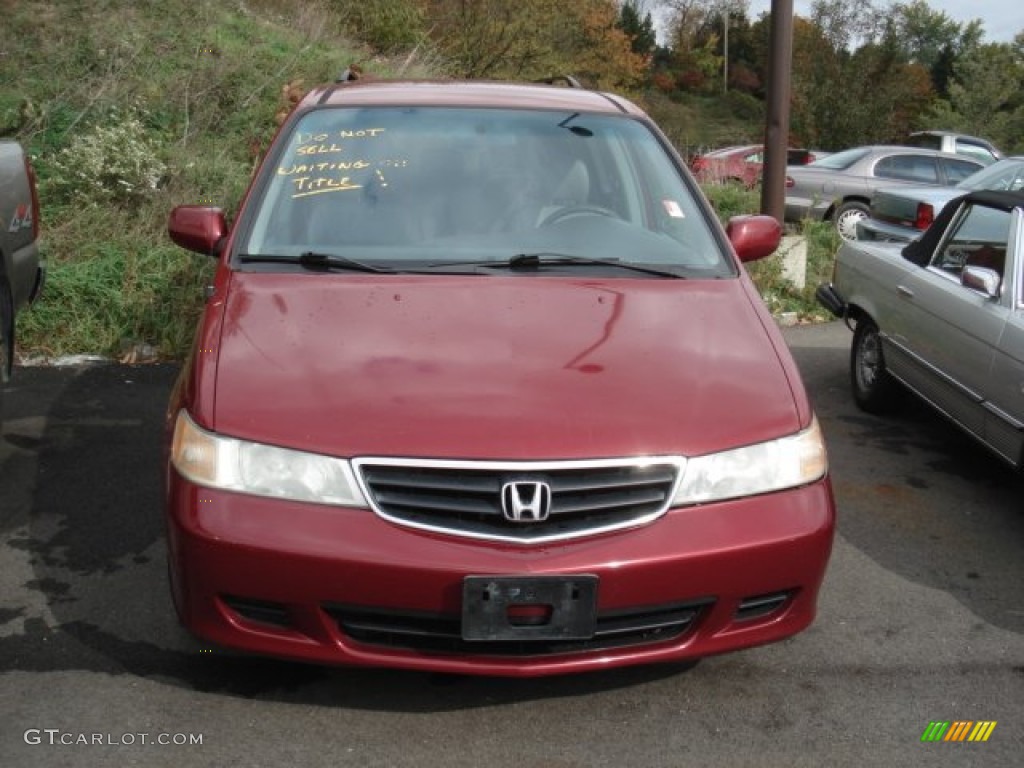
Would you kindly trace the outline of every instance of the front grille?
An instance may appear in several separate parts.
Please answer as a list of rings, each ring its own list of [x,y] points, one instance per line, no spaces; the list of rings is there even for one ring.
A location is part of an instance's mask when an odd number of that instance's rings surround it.
[[[711,598],[683,603],[598,613],[594,637],[584,640],[465,641],[461,635],[461,620],[459,616],[397,611],[355,606],[324,604],[323,609],[347,636],[363,644],[428,653],[497,656],[536,656],[593,651],[657,643],[678,639],[695,624],[701,613],[713,603]]]
[[[646,523],[666,512],[683,464],[682,458],[618,461],[611,460],[537,463],[466,462],[387,459],[363,459],[354,461],[366,495],[376,513],[387,519],[405,525],[470,537],[527,543],[542,542],[593,534]],[[502,487],[510,482],[543,483],[550,487],[550,512],[545,520],[509,520],[503,507]]]

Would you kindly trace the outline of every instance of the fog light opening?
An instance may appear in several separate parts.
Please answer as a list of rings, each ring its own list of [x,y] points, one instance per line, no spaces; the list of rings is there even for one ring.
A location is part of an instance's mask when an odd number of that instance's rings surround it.
[[[278,628],[293,628],[290,613],[285,604],[271,601],[227,595],[222,595],[220,599],[229,609],[239,617],[245,620]]]
[[[777,612],[787,603],[793,594],[792,590],[756,596],[748,597],[741,600],[734,616],[734,621],[748,621],[763,618]]]

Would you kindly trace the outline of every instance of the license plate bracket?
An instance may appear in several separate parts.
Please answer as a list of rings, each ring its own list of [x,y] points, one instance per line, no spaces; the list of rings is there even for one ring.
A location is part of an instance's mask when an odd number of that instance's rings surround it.
[[[598,576],[583,575],[540,577],[506,576],[466,576],[463,583],[462,638],[468,641],[583,640],[592,638],[595,631]]]

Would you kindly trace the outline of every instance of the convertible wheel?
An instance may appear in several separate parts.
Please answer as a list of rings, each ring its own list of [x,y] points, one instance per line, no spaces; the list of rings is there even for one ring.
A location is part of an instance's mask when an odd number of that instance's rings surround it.
[[[564,219],[576,216],[601,216],[618,219],[621,218],[615,211],[596,205],[573,205],[561,208],[548,215],[544,220],[540,222],[539,227],[549,226]]]
[[[872,413],[881,413],[891,410],[897,395],[897,383],[886,369],[881,340],[877,326],[870,319],[863,319],[857,323],[851,350],[851,380],[853,396],[856,403],[862,410]]]
[[[839,234],[844,240],[853,241],[857,240],[857,223],[869,218],[870,210],[866,204],[856,201],[850,201],[839,206],[833,217],[835,226]]]
[[[10,292],[5,282],[0,278],[0,384],[4,384],[9,381],[13,365],[14,339],[14,310]]]

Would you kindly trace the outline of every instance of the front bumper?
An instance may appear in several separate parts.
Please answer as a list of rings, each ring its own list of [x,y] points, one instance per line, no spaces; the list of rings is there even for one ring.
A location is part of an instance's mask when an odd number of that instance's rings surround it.
[[[818,303],[828,310],[836,317],[840,319],[845,319],[847,312],[847,305],[842,296],[832,283],[821,283],[815,291],[815,297]]]
[[[322,506],[246,496],[194,486],[172,471],[168,499],[168,539],[173,595],[183,625],[215,644],[256,653],[314,662],[493,675],[531,676],[577,672],[631,664],[684,660],[781,640],[807,627],[812,622],[833,539],[835,511],[828,480],[769,495],[670,511],[655,522],[639,528],[553,544],[523,546],[473,540],[417,531],[382,520],[368,510]],[[589,641],[500,643],[462,640],[458,633],[466,575],[544,576],[594,574],[598,577],[597,626],[612,633]]]
[[[857,223],[857,240],[884,242],[893,242],[908,243],[920,237],[923,231],[914,228],[893,224],[869,217]]]
[[[799,222],[809,219],[820,221],[824,219],[831,207],[829,202],[812,199],[795,197],[786,197],[784,207],[784,220],[788,222]]]

